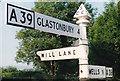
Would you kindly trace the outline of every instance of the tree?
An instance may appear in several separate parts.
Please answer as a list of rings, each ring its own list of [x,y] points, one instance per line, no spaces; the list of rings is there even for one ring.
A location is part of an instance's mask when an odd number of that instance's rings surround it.
[[[17,71],[17,68],[10,66],[7,67],[2,69],[2,72],[10,72]]]
[[[97,17],[95,22],[92,27],[89,28],[89,37],[88,35],[90,42],[90,49],[91,47],[89,58],[90,58],[89,62],[92,64],[108,66],[109,67],[113,67],[114,71],[114,76],[118,78],[119,76],[120,78],[120,70],[117,68],[120,68],[120,41],[119,43],[120,39],[120,30],[119,28],[120,18],[119,14],[120,12],[117,12],[120,10],[119,7],[119,3],[117,8],[116,4],[113,2],[108,3],[110,4],[106,4],[105,9],[105,11],[98,17]]]
[[[17,72],[17,68],[10,66],[9,66],[5,68],[2,68],[2,77],[5,78],[13,78],[12,72]]]
[[[16,60],[18,62],[25,62],[29,64],[31,61],[33,64],[35,69],[44,72],[42,73],[46,73],[46,77],[50,75],[55,76],[57,75],[57,78],[65,77],[65,76],[70,78],[72,73],[73,76],[73,74],[77,75],[77,73],[78,69],[77,64],[79,62],[71,60],[69,61],[60,61],[54,62],[56,61],[48,62],[41,62],[39,58],[36,54],[37,51],[49,49],[59,48],[64,47],[71,46],[72,42],[76,39],[64,36],[54,35],[56,34],[49,34],[41,31],[35,30],[23,29],[21,30],[20,30],[16,36],[17,39],[21,40],[20,45],[20,46],[17,53]],[[92,16],[94,16],[93,13],[93,9],[91,5],[87,3],[83,2],[78,3],[76,2],[52,2],[48,3],[42,2],[36,2],[35,4],[35,8],[33,8],[34,11],[47,15],[63,20],[72,23],[76,23],[73,20],[73,16],[81,3],[85,3],[87,9],[88,9]],[[69,70],[68,68],[69,66]]]
[[[5,68],[1,68],[2,70],[2,76],[1,74],[2,78],[3,81],[6,80],[4,81],[8,80],[12,80],[10,79],[20,81],[24,80],[27,81],[30,79],[30,81],[35,81],[33,80],[37,81],[35,80],[40,79],[42,81],[42,80],[46,81],[44,80],[45,76],[42,72],[36,71],[35,71],[32,69],[30,69],[18,70],[14,67],[10,66]]]

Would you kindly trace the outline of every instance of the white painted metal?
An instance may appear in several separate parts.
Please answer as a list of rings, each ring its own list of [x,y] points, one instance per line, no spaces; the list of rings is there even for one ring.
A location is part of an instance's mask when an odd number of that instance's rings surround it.
[[[99,79],[106,78],[106,71],[105,66],[98,66],[92,65],[88,65],[88,70],[89,74],[88,78],[98,78]]]
[[[80,16],[80,18],[84,16],[86,16],[91,17],[91,16],[87,10],[86,9],[84,5],[82,4],[81,4],[74,16],[74,18],[79,18]]]
[[[91,79],[95,78],[93,79],[97,78],[95,79],[101,79],[106,78],[106,70],[105,66],[101,66],[89,65],[80,65],[80,76],[81,74],[80,78],[93,78]]]
[[[34,28],[34,12],[30,10],[19,7],[11,4],[7,4],[7,14],[6,12],[7,16],[7,24],[15,26],[20,26],[18,27],[22,26],[28,28]]]
[[[81,80],[85,79],[84,80],[90,79],[88,78],[102,79],[107,77],[111,77],[113,76],[113,72],[112,68],[107,68],[104,66],[98,66],[92,65],[88,65],[88,59],[79,59],[79,79]],[[81,34],[81,37],[80,37],[78,42],[76,43],[79,43],[80,47],[82,45],[84,49],[84,51],[86,51],[84,55],[86,56],[84,57],[88,57],[89,52],[88,43],[86,28],[88,26],[89,22],[87,19],[91,17],[87,10],[85,8],[83,4],[81,4],[81,5],[77,11],[74,16],[74,18],[76,18],[79,20],[75,23],[79,25],[81,32],[80,30]]]
[[[88,65],[79,65],[79,79],[88,79]],[[81,60],[79,60],[81,62]],[[85,63],[84,61],[83,63]],[[82,60],[83,61],[83,60]]]
[[[87,25],[88,27],[89,21],[87,19],[91,17],[87,10],[86,9],[82,3],[81,5],[77,11],[74,16],[74,18],[75,18],[79,20],[75,23],[79,25],[81,32],[80,30],[81,34],[81,37],[79,39],[79,45],[83,47],[84,52],[85,50],[85,55],[84,53],[85,57],[87,57],[86,61],[85,59],[79,59],[79,80],[84,79],[82,78],[86,79],[90,77],[89,76],[88,73],[89,75],[88,66],[88,55],[89,53],[88,42],[86,30]]]
[[[62,35],[73,37],[78,38],[80,38],[80,31],[79,33],[80,29],[79,26],[78,26],[74,24],[69,23],[65,21],[60,20],[49,16],[44,15],[39,13],[35,13],[35,29],[37,29],[41,31],[52,33]]]
[[[106,67],[106,77],[108,78],[113,77],[113,69],[110,67]]]
[[[82,45],[81,46],[73,47],[69,47],[57,49],[47,50],[43,51],[39,51],[38,50],[37,55],[40,56],[42,62],[43,61],[57,60],[59,60],[73,59],[81,59],[86,60],[87,59],[86,55],[83,54],[86,54]]]
[[[21,26],[27,28],[31,28],[46,32],[52,33],[55,34],[67,36],[76,38],[80,38],[81,32],[80,34],[80,29],[78,25],[72,24],[65,21],[60,20],[52,17],[41,14],[27,9],[20,7],[10,4],[7,4],[7,24],[15,26],[19,26],[19,27]]]

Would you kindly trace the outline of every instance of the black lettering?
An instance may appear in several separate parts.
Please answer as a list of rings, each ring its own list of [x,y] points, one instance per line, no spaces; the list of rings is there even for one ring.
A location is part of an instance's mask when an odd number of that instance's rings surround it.
[[[89,74],[93,75],[94,69],[89,69]]]
[[[93,71],[93,75],[96,75],[97,70],[95,68]]]
[[[46,52],[46,56],[47,58],[47,54]]]
[[[49,28],[52,28],[52,21],[49,21]]]
[[[71,55],[71,53],[72,52],[68,51],[68,55]]]
[[[44,54],[41,54],[42,57],[44,57]]]
[[[56,29],[59,30],[58,23],[57,21],[56,25]]]
[[[91,69],[91,74],[94,75],[94,69]]]
[[[48,20],[46,20],[46,28],[48,25],[48,29],[49,27]]]
[[[98,75],[100,75],[100,70],[98,68]]]
[[[65,24],[62,24],[63,30],[63,31],[67,30],[65,28]]]
[[[67,32],[71,32],[71,26],[68,26],[68,28]]]
[[[78,29],[77,33],[80,34],[80,29]]]
[[[12,19],[16,19],[15,20],[17,23],[17,19],[16,14],[14,9],[13,8],[10,16],[10,22]]]
[[[30,25],[32,22],[32,16],[29,12],[27,15],[27,20],[29,21],[28,25]]]
[[[42,26],[45,27],[44,22],[43,24],[44,21],[42,17]]]
[[[52,52],[52,57],[55,57],[54,52]]]
[[[109,76],[112,76],[112,70],[109,69]]]
[[[49,57],[51,57],[51,54],[49,52]]]
[[[42,19],[39,17],[37,19],[37,23],[40,27],[41,23],[40,20]]]
[[[73,55],[77,55],[75,53],[75,50],[73,50]]]
[[[53,27],[55,30],[55,22],[53,20]]]
[[[25,15],[26,13],[22,11],[21,11],[23,19],[22,17],[22,19],[21,21],[20,19],[21,23],[25,23],[26,21]]]
[[[102,70],[102,75],[104,75],[104,70]]]
[[[74,33],[74,28],[72,26],[71,30],[72,28],[72,33]]]
[[[106,75],[108,75],[108,70],[106,70]]]
[[[90,68],[89,70],[89,74],[92,74],[92,72]]]
[[[66,55],[66,52],[64,51],[63,55]]]
[[[61,56],[60,52],[59,51],[59,56]]]

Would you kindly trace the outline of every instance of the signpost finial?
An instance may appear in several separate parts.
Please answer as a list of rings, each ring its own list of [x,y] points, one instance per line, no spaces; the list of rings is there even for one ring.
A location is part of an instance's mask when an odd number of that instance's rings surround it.
[[[75,23],[85,27],[88,26],[89,22],[88,18],[91,18],[91,16],[87,10],[86,9],[84,5],[82,3],[76,12],[74,16],[74,18],[78,19],[79,20]]]
[[[74,18],[80,19],[78,18],[82,17],[86,17],[91,18],[91,16],[87,10],[86,9],[84,5],[82,4],[81,4],[74,16]]]

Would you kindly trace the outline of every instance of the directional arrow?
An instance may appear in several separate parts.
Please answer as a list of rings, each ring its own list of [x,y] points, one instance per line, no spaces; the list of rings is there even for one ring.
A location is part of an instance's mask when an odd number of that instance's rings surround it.
[[[6,18],[7,25],[11,25],[16,26],[34,29],[50,33],[61,35],[72,37],[76,38],[80,38],[81,34],[80,31],[80,27],[77,25],[61,20],[45,15],[29,10],[21,7],[10,4],[6,4],[7,8],[6,6],[7,10],[6,8],[7,12],[6,10],[7,13],[6,14],[7,18],[6,16],[7,20]]]
[[[84,49],[82,45],[81,46],[73,47],[69,47],[57,49],[48,50],[40,51],[37,52],[37,55],[40,56],[42,62],[43,61],[57,60],[59,60],[73,59],[80,59],[78,58],[83,59],[87,59],[87,56]]]

